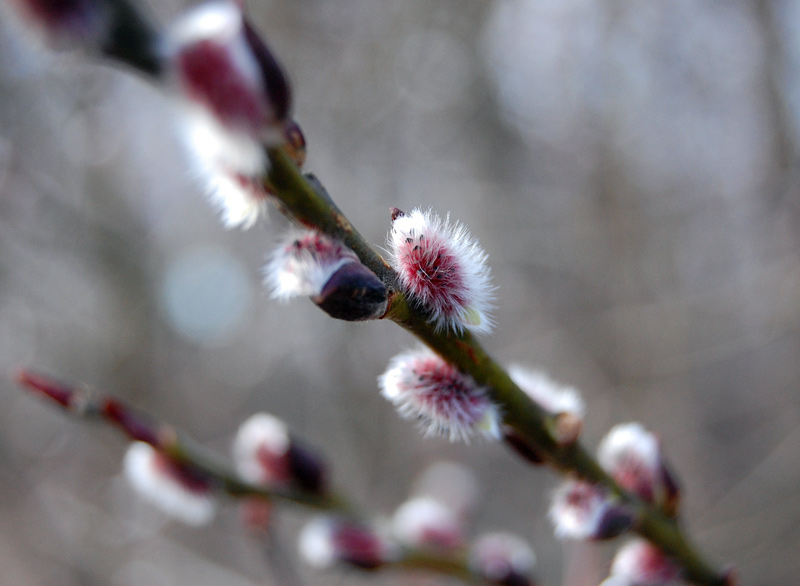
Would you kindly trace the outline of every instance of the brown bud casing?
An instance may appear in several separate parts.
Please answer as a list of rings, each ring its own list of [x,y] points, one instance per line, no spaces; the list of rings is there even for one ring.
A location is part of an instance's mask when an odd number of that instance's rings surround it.
[[[635,517],[631,509],[621,504],[612,504],[604,512],[591,539],[602,540],[615,538],[629,530],[634,525]]]
[[[325,494],[327,487],[327,468],[319,457],[303,446],[298,444],[293,438],[287,454],[289,473],[291,480],[295,485],[304,490],[316,494],[321,495]]]
[[[295,120],[287,121],[284,131],[285,148],[288,155],[299,169],[302,169],[306,158],[306,143],[304,135],[300,126]]]
[[[365,266],[359,262],[348,262],[338,269],[330,278],[324,286],[320,294],[311,298],[317,305],[332,317],[348,321],[361,321],[378,318],[385,313],[388,299],[386,287],[380,279]]]
[[[554,421],[552,428],[552,435],[556,442],[561,446],[572,446],[578,441],[583,429],[583,418],[574,413],[568,412],[563,412],[556,415]]]
[[[245,38],[259,65],[268,101],[271,107],[274,120],[279,121],[287,118],[291,108],[291,88],[283,69],[270,49],[245,17],[243,30]]]

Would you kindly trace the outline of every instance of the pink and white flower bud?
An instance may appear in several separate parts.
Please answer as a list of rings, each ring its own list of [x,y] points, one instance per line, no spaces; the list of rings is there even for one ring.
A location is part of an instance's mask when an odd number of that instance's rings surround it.
[[[464,226],[458,223],[451,224],[448,217],[443,221],[431,211],[414,210],[407,214],[394,209],[392,227],[388,238],[390,263],[397,273],[401,289],[410,301],[426,311],[437,330],[445,330],[461,333],[465,328],[475,333],[489,333],[494,325],[489,313],[495,295],[486,254]]]
[[[560,385],[543,372],[512,364],[508,369],[508,374],[521,390],[543,409],[551,414],[566,413],[573,414],[582,420],[585,412],[585,404],[578,390],[574,388]]]
[[[622,488],[637,495],[643,500],[672,508],[678,497],[678,489],[663,459],[659,440],[655,435],[649,432],[640,424],[636,422],[618,425],[611,429],[602,441],[598,449],[598,459],[600,464],[617,482]]]
[[[680,578],[681,572],[678,565],[657,548],[645,540],[638,539],[630,542],[620,549],[613,560],[610,575],[602,584],[602,586],[664,586],[677,582]]]
[[[286,485],[290,480],[288,457],[291,442],[288,428],[284,422],[274,416],[264,413],[257,413],[244,422],[240,427],[234,441],[233,453],[237,471],[242,479],[252,484],[277,486]]]
[[[417,420],[427,436],[438,435],[448,435],[451,442],[460,439],[468,441],[471,436],[478,434],[491,439],[499,439],[501,418],[497,406],[492,403],[485,388],[481,387],[469,376],[462,373],[428,349],[423,348],[403,353],[393,358],[388,369],[378,380],[382,395],[394,404],[402,417]]]
[[[315,296],[320,294],[324,286],[337,270],[347,263],[360,262],[354,252],[342,243],[314,230],[289,234],[270,256],[269,261],[265,268],[265,280],[274,298],[285,301],[298,296]]]
[[[301,532],[299,538],[299,551],[302,558],[310,565],[318,569],[326,569],[336,564],[343,563],[366,569],[374,569],[396,558],[397,546],[371,528],[344,519],[332,517],[318,517],[307,524]]]
[[[134,489],[144,498],[171,516],[188,524],[197,526],[206,524],[211,521],[215,513],[216,505],[211,495],[211,486],[206,478],[195,470],[174,461],[144,442],[133,442],[124,456],[124,472]]]
[[[579,480],[568,480],[554,494],[549,513],[550,518],[554,525],[555,534],[559,539],[592,540],[607,539],[617,536],[630,528],[633,522],[632,513],[625,507],[611,499],[604,487]]]
[[[469,559],[470,567],[487,581],[496,584],[507,586],[530,586],[535,584],[530,576],[536,563],[535,553],[525,540],[513,534],[505,532],[495,532],[485,534],[479,537],[470,548]]]
[[[417,548],[432,548],[440,550],[454,550],[462,546],[464,542],[464,537],[462,524],[456,512],[439,501],[430,497],[423,496],[408,500],[397,509],[392,519],[392,533],[401,542],[409,546]]]
[[[193,9],[175,23],[170,32],[170,60],[173,76],[185,101],[185,134],[187,145],[194,160],[197,174],[205,184],[211,200],[221,210],[225,226],[249,228],[266,212],[267,193],[262,180],[268,169],[265,147],[280,145],[284,140],[284,127],[290,108],[290,93],[288,81],[273,55],[252,28],[236,2],[211,2]]]
[[[282,125],[288,116],[290,105],[290,89],[285,75],[273,55],[243,15],[240,5],[234,2],[219,1],[205,4],[191,10],[176,22],[171,31],[171,54],[176,77],[185,96],[211,113],[221,125],[234,131],[242,132],[261,142],[280,143],[283,139]]]
[[[324,492],[326,485],[326,468],[318,458],[291,438],[288,428],[284,422],[273,416],[265,413],[258,413],[249,418],[240,428],[235,439],[233,451],[238,473],[245,480],[253,484],[273,487],[294,486],[312,492],[319,493]]]
[[[350,321],[358,321],[379,317],[385,312],[388,298],[386,288],[380,279],[359,261],[354,252],[338,241],[315,231],[291,234],[273,253],[265,269],[265,280],[272,290],[273,297],[283,300],[298,296],[310,296],[317,305],[333,317]]]

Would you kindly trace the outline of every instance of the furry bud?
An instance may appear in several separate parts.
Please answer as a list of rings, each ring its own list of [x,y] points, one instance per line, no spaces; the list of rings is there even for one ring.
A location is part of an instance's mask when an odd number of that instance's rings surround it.
[[[467,440],[476,433],[491,439],[500,439],[500,417],[498,409],[489,399],[486,389],[426,348],[403,353],[393,358],[388,369],[378,380],[383,396],[393,403],[402,417],[417,420],[426,435],[448,435],[451,441],[458,439]]]
[[[214,516],[216,505],[211,496],[211,487],[208,479],[194,469],[174,461],[148,444],[141,442],[134,442],[129,448],[124,459],[124,472],[131,484],[141,496],[168,514],[188,524],[199,525],[207,524]]]

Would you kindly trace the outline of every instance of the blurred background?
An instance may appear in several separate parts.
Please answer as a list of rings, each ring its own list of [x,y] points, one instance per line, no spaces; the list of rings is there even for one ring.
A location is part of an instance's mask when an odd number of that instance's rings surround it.
[[[498,290],[497,332],[484,343],[498,360],[542,367],[555,379],[580,389],[588,404],[586,444],[592,448],[613,423],[638,420],[657,433],[684,486],[684,525],[711,561],[738,566],[742,584],[795,585],[800,567],[800,329],[800,3],[790,1],[476,0],[261,0],[246,2],[253,19],[287,67],[296,93],[295,113],[310,146],[306,168],[318,175],[363,235],[380,246],[389,227],[388,207],[431,207],[466,223],[488,252]],[[76,53],[53,53],[15,23],[4,4],[0,30],[0,579],[6,585],[196,586],[286,584],[245,531],[234,503],[226,503],[211,526],[197,530],[170,521],[134,496],[119,473],[126,442],[113,430],[66,417],[13,385],[14,370],[24,365],[108,391],[181,428],[224,456],[239,423],[256,410],[273,412],[328,455],[336,482],[375,515],[388,515],[407,495],[418,472],[439,459],[455,460],[474,468],[483,494],[473,531],[504,528],[524,535],[538,552],[541,583],[559,585],[575,557],[594,560],[598,582],[615,544],[577,549],[555,541],[546,514],[548,499],[558,480],[550,471],[524,466],[501,446],[478,442],[465,446],[423,437],[379,396],[375,380],[392,356],[414,344],[410,336],[388,323],[351,324],[333,321],[304,299],[283,306],[267,298],[260,269],[286,223],[277,213],[248,232],[224,230],[189,173],[169,100],[141,79]],[[305,584],[445,584],[436,577],[337,571],[321,574],[297,564]],[[278,548],[294,558],[296,532],[309,515],[300,509],[280,511]],[[167,24],[186,7],[178,0],[151,1],[146,7],[157,22]]]

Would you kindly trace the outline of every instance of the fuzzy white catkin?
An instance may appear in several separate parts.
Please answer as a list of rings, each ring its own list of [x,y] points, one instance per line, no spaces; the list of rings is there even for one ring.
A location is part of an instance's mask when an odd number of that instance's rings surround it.
[[[216,506],[210,494],[191,490],[181,484],[179,480],[164,471],[157,460],[159,456],[153,447],[143,442],[134,442],[129,447],[124,458],[124,472],[131,485],[143,498],[169,515],[190,525],[199,526],[209,523],[214,517]]]

